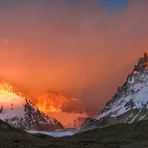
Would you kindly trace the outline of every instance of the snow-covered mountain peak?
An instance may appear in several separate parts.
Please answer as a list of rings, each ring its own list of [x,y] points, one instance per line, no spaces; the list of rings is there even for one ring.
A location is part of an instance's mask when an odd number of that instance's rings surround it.
[[[128,75],[127,80],[122,86],[117,89],[117,91],[110,101],[109,100],[103,109],[97,116],[86,121],[82,126],[85,127],[89,126],[93,127],[100,126],[104,126],[121,123],[130,123],[142,120],[144,120],[148,119],[148,55],[145,53],[143,57],[139,59],[138,63],[134,68],[132,72]]]
[[[13,86],[12,86],[7,83],[0,83],[0,104],[4,104],[6,106],[12,105],[14,101],[16,106],[17,105],[24,104],[25,102],[24,98],[18,95],[17,94],[13,88]]]
[[[38,109],[35,105],[31,103],[31,101],[24,96],[24,94],[14,87],[7,83],[3,82],[1,83],[0,84],[0,119],[15,127],[20,128],[27,130],[47,130],[63,128],[61,124],[56,120],[46,115]]]
[[[139,59],[138,63],[134,68],[134,69],[131,74],[129,74],[126,82],[120,87],[118,89],[116,93],[111,100],[111,101],[108,102],[102,111],[101,114],[102,115],[107,116],[105,115],[111,114],[112,117],[118,116],[132,109],[139,108],[143,108],[143,107],[147,108],[148,106],[148,63],[148,57],[146,53],[145,52],[144,57],[143,57]],[[96,118],[100,118],[100,116],[99,116]]]

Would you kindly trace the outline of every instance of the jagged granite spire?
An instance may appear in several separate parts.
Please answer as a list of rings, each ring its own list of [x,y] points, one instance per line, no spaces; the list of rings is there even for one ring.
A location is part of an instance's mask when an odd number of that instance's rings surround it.
[[[146,53],[144,53],[144,56],[140,58],[137,65],[135,66],[134,71],[143,72],[144,70],[148,65],[148,54]]]

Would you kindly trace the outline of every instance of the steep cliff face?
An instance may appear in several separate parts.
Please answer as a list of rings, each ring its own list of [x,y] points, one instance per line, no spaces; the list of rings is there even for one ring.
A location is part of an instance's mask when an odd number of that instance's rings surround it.
[[[59,122],[55,119],[52,118],[48,116],[42,112],[33,104],[32,104],[30,100],[26,98],[15,90],[12,86],[7,83],[1,83],[0,86],[0,119],[4,121],[12,126],[16,128],[20,128],[24,130],[52,130],[59,129],[63,128],[63,127],[60,122]]]
[[[134,69],[131,74],[129,74],[126,82],[120,87],[118,89],[116,93],[109,102],[108,102],[100,113],[100,114],[93,118],[86,120],[86,121],[82,126],[82,128],[89,128],[102,127],[110,125],[118,124],[123,123],[131,123],[136,122],[142,120],[147,120],[148,118],[148,57],[146,53],[145,52],[144,57],[143,57],[139,59],[138,63],[134,68]]]

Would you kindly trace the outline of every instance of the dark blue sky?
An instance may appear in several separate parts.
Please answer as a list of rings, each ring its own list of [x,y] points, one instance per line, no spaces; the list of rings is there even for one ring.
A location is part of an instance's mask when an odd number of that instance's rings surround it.
[[[128,5],[128,0],[99,0],[99,5],[100,3],[101,7],[109,11],[116,11],[125,9]]]

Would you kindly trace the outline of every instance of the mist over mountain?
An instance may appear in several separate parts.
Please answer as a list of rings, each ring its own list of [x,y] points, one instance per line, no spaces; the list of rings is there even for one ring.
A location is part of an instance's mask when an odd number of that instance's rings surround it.
[[[11,85],[5,82],[1,82],[0,85],[0,119],[6,122],[12,126],[16,128],[19,128],[25,130],[46,130],[51,130],[62,129],[63,127],[61,123],[55,119],[50,117],[44,113],[39,110],[29,99],[24,96],[24,94]]]

